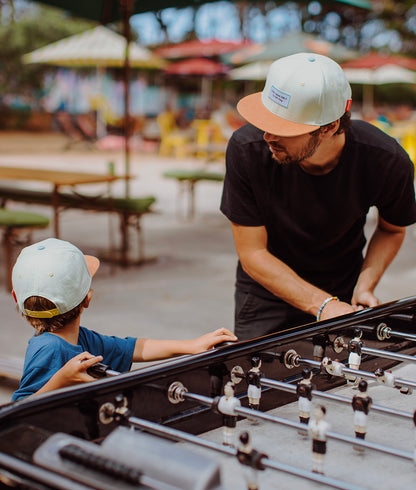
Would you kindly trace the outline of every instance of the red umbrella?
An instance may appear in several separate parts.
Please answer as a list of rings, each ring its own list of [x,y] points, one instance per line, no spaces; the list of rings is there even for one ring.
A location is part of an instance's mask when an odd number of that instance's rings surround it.
[[[205,57],[213,57],[234,51],[250,44],[248,41],[223,41],[214,39],[202,41],[204,40],[193,40],[167,46],[164,46],[153,50],[153,53],[165,59],[188,58],[204,56]]]
[[[225,75],[230,68],[219,62],[206,58],[190,58],[185,60],[176,62],[170,64],[164,69],[164,73],[178,75],[191,75],[210,76]]]
[[[342,64],[342,68],[360,68],[375,69],[385,65],[394,65],[402,67],[407,69],[416,71],[416,59],[398,55],[385,55],[381,53],[375,52],[371,52],[371,53],[355,59],[346,62]]]

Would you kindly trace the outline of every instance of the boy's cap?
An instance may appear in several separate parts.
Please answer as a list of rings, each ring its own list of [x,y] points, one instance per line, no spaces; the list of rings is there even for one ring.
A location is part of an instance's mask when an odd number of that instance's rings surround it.
[[[78,248],[69,242],[53,238],[50,238],[29,246],[23,249],[17,259],[12,272],[13,294],[21,312],[28,316],[39,318],[50,318],[68,312],[81,303],[90,289],[92,278],[99,267],[99,261],[96,257],[84,255]],[[56,309],[45,311],[31,311],[24,308],[24,301],[31,296],[38,296],[48,299],[56,305]]]
[[[276,60],[270,67],[263,91],[249,95],[240,100],[237,106],[238,112],[249,122],[263,131],[280,136],[295,136],[305,134],[313,131],[340,118],[351,106],[351,87],[341,67],[334,61],[328,57],[312,53],[299,53]]]

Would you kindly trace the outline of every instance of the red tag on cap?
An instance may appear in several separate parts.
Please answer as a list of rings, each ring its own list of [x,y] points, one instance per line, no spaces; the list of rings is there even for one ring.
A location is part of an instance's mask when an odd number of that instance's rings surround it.
[[[16,303],[17,303],[17,298],[14,290],[14,288],[11,292],[12,295]]]
[[[350,110],[351,108],[352,103],[352,99],[348,99],[346,104],[345,111],[346,112]]]

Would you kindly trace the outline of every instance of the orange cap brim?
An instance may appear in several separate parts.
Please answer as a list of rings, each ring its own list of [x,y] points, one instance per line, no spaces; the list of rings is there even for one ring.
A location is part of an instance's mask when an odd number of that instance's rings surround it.
[[[98,269],[100,265],[100,263],[99,259],[93,256],[88,255],[84,255],[87,265],[89,271],[92,277],[94,276]]]
[[[241,99],[237,105],[237,109],[240,115],[250,123],[263,131],[274,135],[286,137],[303,135],[311,132],[319,128],[319,125],[311,125],[289,121],[278,116],[269,111],[263,104],[261,98],[262,92],[257,92]]]

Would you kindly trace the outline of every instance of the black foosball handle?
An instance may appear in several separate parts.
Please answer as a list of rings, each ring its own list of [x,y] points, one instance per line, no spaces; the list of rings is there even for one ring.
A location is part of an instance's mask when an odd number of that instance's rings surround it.
[[[120,372],[112,370],[109,366],[102,363],[97,363],[87,369],[87,373],[91,376],[95,378],[100,378],[117,376],[121,373]]]

